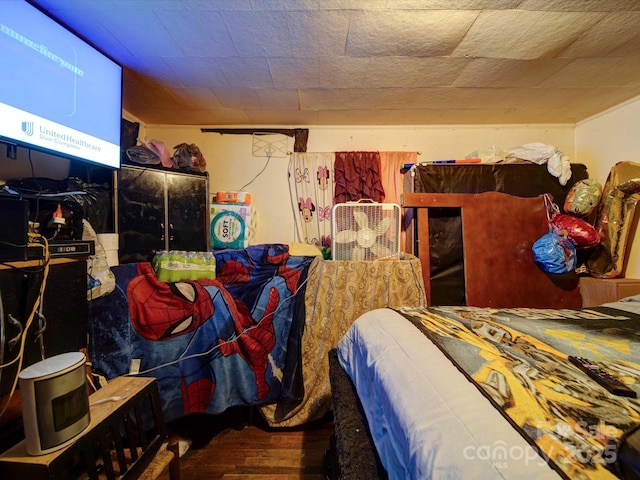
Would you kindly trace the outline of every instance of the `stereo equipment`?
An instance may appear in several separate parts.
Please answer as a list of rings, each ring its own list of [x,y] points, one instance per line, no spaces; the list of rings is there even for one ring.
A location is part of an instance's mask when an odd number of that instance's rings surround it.
[[[28,226],[29,203],[25,200],[10,198],[4,198],[0,197],[0,261],[5,262],[27,260]]]

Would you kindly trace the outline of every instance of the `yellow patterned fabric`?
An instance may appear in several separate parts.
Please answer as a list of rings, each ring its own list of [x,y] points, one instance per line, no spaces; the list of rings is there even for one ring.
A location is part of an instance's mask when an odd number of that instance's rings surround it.
[[[615,479],[620,467],[626,474],[627,464],[633,465],[639,448],[631,441],[632,455],[621,455],[619,447],[626,435],[640,427],[640,400],[611,394],[568,361],[567,356],[586,356],[633,387],[637,383],[640,372],[640,343],[638,336],[640,317],[629,312],[602,307],[577,310],[557,309],[445,307],[405,308],[398,310],[440,348],[527,440],[538,449],[549,464],[567,479]],[[498,469],[508,456],[494,459]]]
[[[285,427],[296,426],[322,418],[331,408],[331,394],[329,380],[328,351],[337,346],[338,341],[357,318],[364,313],[374,309],[388,307],[427,306],[420,262],[414,255],[403,254],[399,260],[364,261],[339,261],[315,259],[309,269],[305,300],[305,327],[302,340],[302,371],[305,395],[301,402],[272,404],[261,407],[261,413],[270,426]]]

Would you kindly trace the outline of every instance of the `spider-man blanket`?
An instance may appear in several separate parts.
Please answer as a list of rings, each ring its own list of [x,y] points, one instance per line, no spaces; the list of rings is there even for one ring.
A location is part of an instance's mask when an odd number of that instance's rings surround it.
[[[165,420],[169,421],[191,413],[220,413],[232,406],[262,404],[300,399],[303,395],[300,374],[300,340],[304,323],[304,295],[307,271],[313,257],[290,256],[286,245],[253,245],[243,250],[229,250],[216,253],[217,276],[215,280],[203,280],[171,283],[158,281],[150,263],[125,264],[113,268],[117,286],[113,293],[91,302],[90,339],[90,356],[94,370],[110,379],[128,373],[132,362],[140,360],[140,374],[157,377]]]

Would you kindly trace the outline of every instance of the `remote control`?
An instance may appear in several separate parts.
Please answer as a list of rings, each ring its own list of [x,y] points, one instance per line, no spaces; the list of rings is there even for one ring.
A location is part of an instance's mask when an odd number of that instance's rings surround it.
[[[614,395],[637,398],[637,393],[617,378],[613,376],[584,357],[570,356],[568,358],[570,362],[576,366]]]

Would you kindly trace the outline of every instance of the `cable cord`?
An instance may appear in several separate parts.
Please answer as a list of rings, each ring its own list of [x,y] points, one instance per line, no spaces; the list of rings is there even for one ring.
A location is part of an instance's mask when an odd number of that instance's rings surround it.
[[[271,158],[269,155],[266,162],[261,171],[256,174],[253,179],[244,185],[238,190],[240,191],[244,191],[244,189],[255,181],[266,169],[269,164]]]
[[[42,300],[47,281],[49,269],[49,262],[50,258],[47,239],[43,237],[42,239],[44,243],[41,244],[37,243],[33,245],[41,246],[44,250],[43,276],[39,292],[25,325],[20,344],[20,348],[17,356],[11,361],[0,366],[0,369],[5,368],[17,362],[18,362],[17,370],[14,378],[10,392],[7,396],[7,401],[0,411],[0,418],[4,415],[11,402],[13,396],[17,387],[19,375],[22,367],[27,334],[39,310],[39,306]]]

